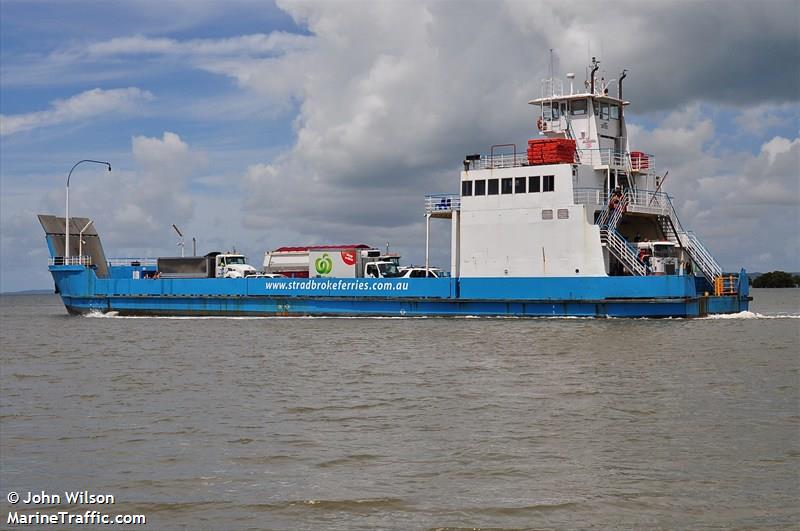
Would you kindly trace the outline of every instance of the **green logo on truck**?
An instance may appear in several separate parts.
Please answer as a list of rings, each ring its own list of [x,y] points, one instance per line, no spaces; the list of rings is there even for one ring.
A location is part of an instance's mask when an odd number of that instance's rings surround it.
[[[333,265],[332,260],[326,252],[322,257],[316,259],[315,264],[315,268],[318,274],[322,275],[326,275],[330,273],[333,269]]]

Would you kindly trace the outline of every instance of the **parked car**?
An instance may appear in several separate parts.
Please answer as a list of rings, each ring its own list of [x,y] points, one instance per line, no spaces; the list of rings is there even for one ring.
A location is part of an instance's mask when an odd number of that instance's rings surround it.
[[[405,267],[400,269],[401,274],[399,278],[439,278],[444,276],[442,271],[437,268],[428,268],[426,273],[426,269],[423,267]]]

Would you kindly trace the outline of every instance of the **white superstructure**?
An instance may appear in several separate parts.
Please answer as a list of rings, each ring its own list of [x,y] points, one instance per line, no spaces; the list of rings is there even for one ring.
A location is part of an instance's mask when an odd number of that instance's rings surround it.
[[[463,277],[556,277],[703,273],[711,281],[722,273],[720,267],[694,234],[683,230],[670,198],[661,190],[664,176],[657,176],[652,155],[630,150],[625,121],[622,88],[625,72],[610,82],[598,76],[599,64],[594,58],[582,91],[575,91],[574,74],[568,74],[569,88],[566,92],[562,81],[553,78],[542,81],[542,96],[529,102],[539,108],[535,118],[539,135],[528,143],[528,152],[518,152],[515,144],[493,145],[489,155],[467,155],[460,177],[461,194],[426,197],[426,213],[429,232],[431,218],[442,217],[452,219],[452,275]],[[667,241],[676,244],[677,270],[654,271],[636,244],[642,241]],[[541,157],[541,151],[560,154],[554,158]],[[570,146],[565,159],[563,146]],[[617,94],[608,94],[613,86]]]

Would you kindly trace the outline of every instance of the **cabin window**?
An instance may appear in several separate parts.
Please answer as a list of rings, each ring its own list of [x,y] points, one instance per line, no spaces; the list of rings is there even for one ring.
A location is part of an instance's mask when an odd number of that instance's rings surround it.
[[[587,114],[587,102],[584,98],[580,100],[576,100],[571,102],[571,112],[573,116],[583,115]]]
[[[550,192],[554,191],[554,175],[547,175],[543,177],[543,191],[546,192]]]
[[[569,217],[569,210],[567,209],[558,209],[557,212],[557,218],[560,219],[568,219]]]
[[[488,184],[487,195],[498,195],[499,189],[499,179],[488,179]]]
[[[516,178],[515,179],[515,193],[519,194],[520,193],[526,193],[526,187],[527,181],[526,177],[518,177]]]
[[[609,105],[606,103],[602,103],[600,106],[600,118],[603,120],[608,120],[610,116],[609,113]]]
[[[551,111],[551,116],[553,120],[558,120],[560,117],[559,108],[557,103],[553,105]]]
[[[611,105],[610,108],[610,118],[615,120],[619,119],[619,106],[617,105]]]
[[[528,179],[528,189],[529,193],[536,193],[540,192],[540,176],[530,176]]]
[[[369,264],[367,267],[366,272],[366,276],[368,277],[372,277],[377,278],[380,276],[378,270],[377,266],[374,264]]]
[[[675,257],[677,253],[674,245],[653,245],[653,256],[661,258]]]
[[[552,209],[544,209],[546,210],[542,210],[542,219],[545,220],[552,220],[553,218],[553,213]]]
[[[474,196],[482,196],[486,195],[486,181],[482,179],[474,181]]]
[[[472,181],[462,181],[462,196],[472,196]]]
[[[501,182],[501,193],[504,194],[511,194],[513,193],[512,178],[503,178]]]

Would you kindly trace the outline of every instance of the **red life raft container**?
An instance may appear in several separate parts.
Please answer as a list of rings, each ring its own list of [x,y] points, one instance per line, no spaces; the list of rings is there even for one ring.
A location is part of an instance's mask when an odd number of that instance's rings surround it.
[[[574,163],[575,159],[576,144],[574,140],[556,138],[558,139],[530,139],[528,142],[528,148],[527,152],[529,165],[533,165]]]
[[[631,166],[634,171],[641,171],[649,169],[649,155],[643,152],[637,151],[633,151],[630,153],[631,161]]]

